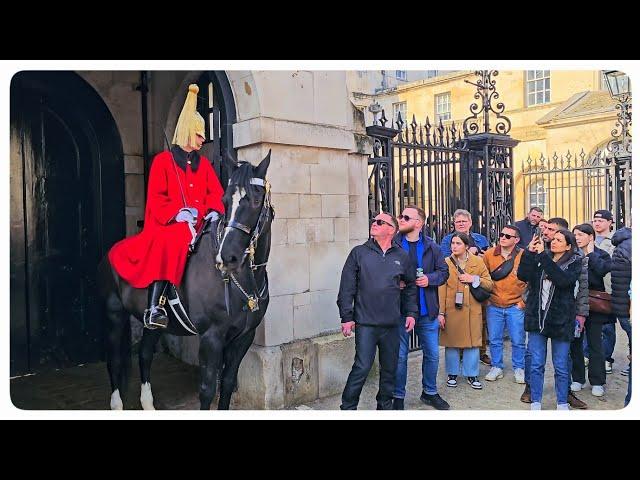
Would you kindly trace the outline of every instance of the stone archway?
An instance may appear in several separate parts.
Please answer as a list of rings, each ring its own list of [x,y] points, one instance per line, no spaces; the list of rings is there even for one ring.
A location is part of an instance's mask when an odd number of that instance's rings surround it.
[[[123,146],[114,118],[98,93],[84,79],[72,72],[47,72],[25,71],[14,75],[11,84],[11,267],[11,375],[100,360],[103,356],[102,317],[96,286],[96,265],[114,242],[125,236]]]

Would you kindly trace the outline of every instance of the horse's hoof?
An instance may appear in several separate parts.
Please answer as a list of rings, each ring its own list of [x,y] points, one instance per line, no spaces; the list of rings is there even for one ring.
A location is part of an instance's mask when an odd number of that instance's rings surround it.
[[[119,391],[117,388],[112,394],[111,396],[110,405],[111,410],[122,410],[124,409],[122,400],[120,396]]]
[[[155,410],[153,402],[153,397],[151,389],[150,383],[145,383],[141,385],[141,394],[140,399],[141,405],[143,410]]]

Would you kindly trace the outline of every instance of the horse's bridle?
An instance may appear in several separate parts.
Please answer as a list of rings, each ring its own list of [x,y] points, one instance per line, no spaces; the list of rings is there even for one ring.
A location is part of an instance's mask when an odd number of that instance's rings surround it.
[[[255,271],[258,267],[266,265],[266,262],[258,265],[254,264],[255,247],[267,221],[269,215],[273,213],[273,207],[271,201],[270,185],[268,181],[258,178],[250,178],[250,185],[262,186],[265,190],[265,194],[261,211],[255,226],[253,230],[248,226],[234,220],[228,222],[220,221],[217,233],[219,249],[221,247],[222,229],[220,226],[234,228],[250,236],[249,244],[244,254],[241,264],[245,261],[247,255],[249,255],[250,265],[251,269]]]
[[[222,232],[228,227],[236,229],[250,236],[249,246],[245,249],[241,264],[243,264],[248,254],[250,263],[251,275],[253,281],[254,295],[248,294],[238,281],[233,273],[221,271],[225,285],[225,302],[228,315],[230,313],[228,284],[230,279],[247,299],[247,306],[251,312],[259,311],[259,300],[265,298],[267,286],[266,275],[265,282],[260,292],[257,292],[258,289],[254,273],[257,268],[267,265],[267,261],[261,264],[254,264],[255,248],[270,215],[273,219],[274,209],[271,202],[270,185],[268,181],[258,178],[250,178],[250,184],[265,187],[265,193],[262,208],[255,226],[253,230],[249,227],[241,223],[234,220],[227,222],[222,219],[218,222],[218,227],[216,230],[216,237],[218,245],[218,254],[222,244]]]

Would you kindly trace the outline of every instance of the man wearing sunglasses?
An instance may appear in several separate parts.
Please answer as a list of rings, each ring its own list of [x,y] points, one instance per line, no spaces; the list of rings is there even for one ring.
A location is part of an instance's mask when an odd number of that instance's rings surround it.
[[[439,410],[448,410],[451,406],[438,394],[436,381],[439,361],[439,325],[437,317],[439,311],[438,288],[449,278],[449,271],[441,250],[437,243],[426,235],[425,224],[426,216],[423,209],[415,205],[407,205],[398,217],[399,229],[396,241],[408,253],[418,273],[416,284],[418,288],[418,307],[419,315],[416,320],[415,329],[423,353],[422,364],[422,393],[419,400]],[[406,391],[407,367],[410,334],[403,328],[399,328],[400,348],[393,403],[393,409],[403,410]]]
[[[341,319],[343,336],[349,337],[355,327],[355,358],[342,395],[341,410],[357,409],[361,392],[374,360],[377,347],[379,354],[380,373],[379,390],[376,398],[378,410],[390,410],[393,406],[393,392],[398,359],[400,340],[397,331],[401,324],[408,333],[413,329],[418,311],[416,300],[416,269],[408,254],[393,240],[398,228],[396,219],[385,211],[375,216],[370,229],[371,238],[367,242],[352,249],[343,268],[337,302]],[[402,281],[406,287],[401,288]]]
[[[484,260],[494,282],[494,286],[487,308],[487,321],[491,358],[491,369],[485,377],[486,381],[495,381],[504,377],[503,350],[503,334],[506,323],[511,341],[512,351],[512,366],[514,370],[514,381],[521,384],[525,384],[525,345],[524,312],[525,303],[523,297],[527,284],[516,277],[523,251],[517,247],[521,234],[517,226],[507,225],[502,228],[499,238],[499,244],[487,250]]]

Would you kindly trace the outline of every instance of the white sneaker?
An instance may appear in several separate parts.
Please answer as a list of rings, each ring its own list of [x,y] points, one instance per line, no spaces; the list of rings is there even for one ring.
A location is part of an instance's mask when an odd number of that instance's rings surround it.
[[[570,390],[574,392],[577,392],[584,388],[586,386],[586,382],[585,384],[582,384],[578,382],[572,382],[570,386]]]
[[[524,369],[519,369],[519,368],[514,370],[514,377],[515,383],[521,384],[525,384],[525,373]]]
[[[492,367],[489,372],[484,376],[485,380],[490,381],[495,381],[504,377],[503,370],[503,369],[496,367]]]
[[[557,404],[557,410],[570,410],[568,402],[564,404]]]
[[[542,410],[542,407],[541,402],[532,402],[531,405],[531,410]]]
[[[591,390],[592,395],[596,396],[597,397],[602,397],[604,394],[605,393],[604,386],[600,385],[596,385],[592,386],[592,392]]]

